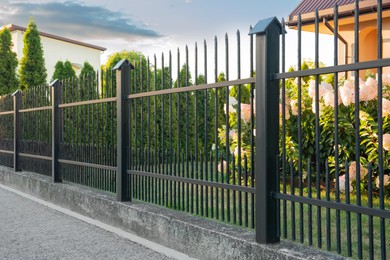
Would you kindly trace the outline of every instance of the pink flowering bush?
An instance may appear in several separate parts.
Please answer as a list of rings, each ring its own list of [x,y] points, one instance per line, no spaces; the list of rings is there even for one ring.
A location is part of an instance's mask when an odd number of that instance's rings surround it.
[[[301,82],[301,89],[298,89],[297,79],[286,79],[285,83],[286,89],[286,103],[280,105],[280,114],[285,114],[285,127],[286,131],[285,142],[279,145],[286,148],[286,160],[289,165],[290,161],[297,172],[300,157],[304,176],[310,166],[312,175],[312,181],[316,180],[316,124],[316,97],[320,103],[318,107],[320,154],[320,167],[321,181],[325,181],[326,171],[325,163],[328,163],[331,179],[339,182],[340,191],[344,193],[347,184],[351,193],[356,191],[356,185],[360,182],[360,190],[367,193],[367,186],[369,182],[373,183],[373,187],[380,187],[374,182],[379,182],[379,162],[378,153],[379,149],[383,149],[384,163],[384,184],[386,195],[390,197],[390,75],[382,75],[382,109],[383,131],[383,145],[379,148],[378,129],[378,78],[370,74],[364,79],[359,78],[358,84],[353,77],[344,80],[339,73],[339,82],[334,82],[333,75],[322,75],[318,77],[302,77]],[[357,166],[355,150],[356,121],[355,116],[356,89],[359,93],[359,140],[360,160],[359,165],[361,178],[357,181]],[[338,142],[338,162],[335,156],[335,107],[338,111],[338,130],[337,134]],[[301,114],[301,154],[299,150],[298,121],[299,109]],[[314,68],[313,63],[308,61],[301,65],[303,69]],[[349,183],[345,184],[346,164],[348,162]],[[335,174],[336,163],[339,167],[338,181]],[[370,166],[372,170],[372,179],[369,178],[368,171]],[[300,104],[298,100],[298,92],[302,92]],[[335,97],[335,84],[337,84],[338,90]]]
[[[242,121],[243,119],[245,123],[249,123],[251,119],[251,108],[250,104],[241,104],[241,115]]]
[[[240,94],[241,100],[238,100],[239,94],[239,89],[237,86],[233,86],[230,91],[229,106],[229,112],[227,115],[227,105],[223,103],[224,117],[229,116],[229,125],[224,124],[219,127],[218,132],[219,141],[218,143],[219,153],[223,159],[219,162],[218,171],[228,178],[235,181],[237,184],[239,176],[241,176],[240,182],[245,186],[245,180],[249,186],[252,182],[251,177],[251,140],[255,135],[255,130],[253,125],[252,127],[252,116],[255,124],[255,118],[256,104],[253,98],[253,104],[251,104],[250,91],[250,85],[242,85]],[[226,176],[227,169],[229,169],[229,176]],[[229,159],[229,164],[226,163],[228,157]],[[239,132],[239,127],[241,127],[241,132]],[[239,145],[239,140],[241,141],[240,146]]]

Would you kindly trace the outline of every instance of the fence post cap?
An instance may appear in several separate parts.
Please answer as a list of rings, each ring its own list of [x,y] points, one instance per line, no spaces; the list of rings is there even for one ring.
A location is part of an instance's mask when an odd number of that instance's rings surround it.
[[[269,17],[271,18],[264,19],[259,21],[249,33],[249,35],[251,35],[256,34],[261,35],[265,34],[267,29],[272,25],[276,25],[280,30],[280,35],[282,32],[282,26],[279,20],[275,17]]]
[[[119,70],[124,66],[128,66],[131,68],[129,69],[134,69],[134,67],[127,59],[123,59],[121,60],[114,66],[112,70]]]
[[[16,90],[13,94],[12,92],[12,96],[15,96],[19,94],[20,93],[22,92],[18,89],[19,90]]]
[[[51,81],[49,85],[50,87],[54,87],[56,85],[60,82],[59,79],[56,79],[52,81],[52,83]]]

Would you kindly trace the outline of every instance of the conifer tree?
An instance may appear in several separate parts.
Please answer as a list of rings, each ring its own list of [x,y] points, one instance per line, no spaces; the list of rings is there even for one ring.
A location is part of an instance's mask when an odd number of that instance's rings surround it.
[[[58,61],[55,66],[55,70],[52,77],[52,80],[58,79],[61,80],[65,79],[74,78],[76,75],[71,63],[68,60],[64,62],[60,61]]]
[[[18,82],[16,70],[18,65],[17,56],[12,50],[13,42],[12,44],[11,34],[8,28],[4,28],[4,29],[0,31],[0,95],[11,93],[18,88]]]
[[[82,69],[80,73],[80,76],[78,77],[82,78],[88,76],[93,75],[93,77],[96,77],[96,73],[93,67],[90,63],[86,62],[84,62]]]
[[[99,83],[96,76],[96,73],[92,65],[87,62],[84,62],[83,67],[80,73],[79,77],[80,83],[81,97],[89,97],[98,98],[99,93],[98,92],[98,85]]]
[[[41,85],[46,83],[47,75],[43,53],[43,48],[41,42],[40,36],[38,31],[37,26],[32,18],[31,18],[23,37],[24,46],[23,47],[23,56],[20,62],[19,76],[20,78],[20,85],[21,89],[26,89],[30,87]]]
[[[56,65],[55,66],[54,72],[51,80],[54,81],[52,80],[58,79],[62,79],[62,76],[64,68],[64,63],[61,61],[57,61]]]

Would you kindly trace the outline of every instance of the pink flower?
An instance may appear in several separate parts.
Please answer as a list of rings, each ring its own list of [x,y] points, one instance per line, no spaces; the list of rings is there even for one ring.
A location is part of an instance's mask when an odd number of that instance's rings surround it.
[[[291,99],[291,103],[290,101],[292,115],[297,116],[298,114],[298,100],[294,100],[296,99],[292,100]]]
[[[251,119],[251,108],[250,104],[241,104],[241,118],[245,121],[243,122],[249,123]]]
[[[319,99],[321,99],[327,92],[332,91],[333,91],[333,88],[331,84],[325,82],[321,82],[318,87],[319,93]],[[311,80],[309,83],[308,91],[308,95],[313,99],[315,99],[315,94],[316,86],[315,81]]]
[[[290,116],[289,109],[287,105],[285,107],[285,119],[288,120],[289,120]],[[279,111],[280,119],[282,119],[282,111],[283,107],[282,104],[279,104]]]
[[[312,106],[312,111],[315,115],[316,111],[316,104],[313,99]],[[319,114],[320,116],[323,109],[323,104],[321,103],[319,103]]]
[[[345,193],[346,188],[345,175],[341,175],[343,176],[339,176],[339,191],[343,193]],[[354,189],[353,188],[351,184],[351,181],[349,184],[349,190],[350,192]]]
[[[387,151],[389,151],[390,149],[390,134],[384,134],[383,137],[383,149]]]
[[[308,90],[308,94],[313,100],[315,97],[315,82],[314,80],[310,80]]]
[[[390,101],[387,99],[383,98],[382,101],[382,117],[386,117],[386,116],[390,115]]]
[[[335,107],[334,100],[334,91],[332,90],[326,92],[323,97],[325,106]],[[341,96],[340,94],[340,90],[338,90],[338,104],[336,105],[340,105],[342,102]]]
[[[339,88],[342,101],[345,106],[349,106],[352,102],[352,105],[355,101],[354,98],[354,87],[351,81],[346,80],[343,86]]]
[[[223,169],[226,173],[227,165],[226,161],[222,161],[222,163],[219,163],[218,166],[218,172],[222,173],[222,167]]]
[[[390,74],[383,74],[382,77],[382,83],[385,85],[390,86]]]
[[[326,93],[331,92],[333,92],[333,86],[330,84],[326,82],[321,82],[319,86],[319,96],[320,98],[324,97]]]
[[[334,95],[333,91],[328,91],[324,96],[324,100],[325,106],[329,106],[334,107]]]
[[[256,99],[253,99],[253,112],[255,116],[256,114]]]
[[[236,140],[238,139],[238,135],[237,131],[233,129],[234,130],[230,130],[229,135],[231,139]]]
[[[354,161],[350,163],[349,168],[349,178],[350,182],[356,180],[356,161]],[[368,170],[360,164],[360,180],[364,179],[364,177],[368,174]]]
[[[366,82],[362,81],[360,83],[359,90],[360,100],[363,101],[369,101],[377,98],[377,82],[376,80],[372,78],[368,78]]]
[[[384,186],[388,186],[390,183],[390,176],[388,175],[384,175],[383,178],[384,182]],[[376,179],[376,185],[379,189],[380,185],[380,180],[379,175]]]

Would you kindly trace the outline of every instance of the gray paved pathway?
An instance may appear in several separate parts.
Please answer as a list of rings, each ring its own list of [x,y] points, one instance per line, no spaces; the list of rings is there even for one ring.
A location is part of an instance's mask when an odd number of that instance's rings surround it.
[[[0,259],[10,259],[14,260],[21,259],[157,259],[170,259],[170,258],[120,236],[40,204],[34,201],[27,199],[0,187]]]

